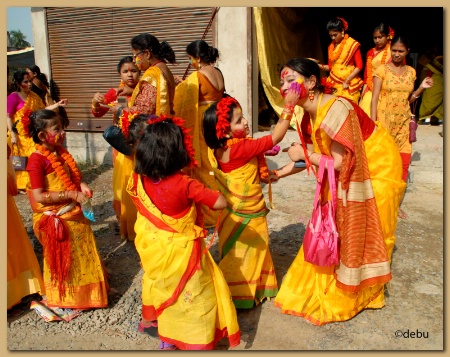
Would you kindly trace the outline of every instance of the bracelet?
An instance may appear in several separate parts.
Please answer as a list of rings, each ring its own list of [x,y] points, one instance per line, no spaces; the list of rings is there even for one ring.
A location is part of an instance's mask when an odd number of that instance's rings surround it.
[[[93,111],[93,112],[98,113],[100,108],[100,106],[98,106],[98,107],[92,104],[91,107]]]
[[[50,192],[47,192],[44,197],[44,202],[48,203],[52,203],[53,201],[50,195]]]
[[[278,174],[277,170],[272,170],[273,174],[274,174],[278,177],[276,178],[280,178],[279,174]]]
[[[290,113],[294,113],[295,111],[295,106],[289,105],[285,105],[284,108],[286,110],[290,112]]]
[[[65,191],[60,191],[58,195],[58,200],[61,201],[65,200]]]
[[[308,158],[309,160],[312,155],[313,154],[316,152],[312,151],[310,155],[308,155]]]
[[[413,97],[416,99],[418,99],[420,96],[421,95],[417,96],[415,95],[413,91],[412,96]]]
[[[280,119],[289,120],[289,122],[292,118],[292,114],[288,114],[283,112],[280,117]]]

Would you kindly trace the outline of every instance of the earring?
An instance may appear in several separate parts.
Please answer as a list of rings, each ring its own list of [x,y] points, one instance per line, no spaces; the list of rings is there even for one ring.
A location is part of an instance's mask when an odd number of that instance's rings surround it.
[[[314,91],[311,87],[311,89],[309,89],[308,94],[309,99],[312,103],[314,100]]]

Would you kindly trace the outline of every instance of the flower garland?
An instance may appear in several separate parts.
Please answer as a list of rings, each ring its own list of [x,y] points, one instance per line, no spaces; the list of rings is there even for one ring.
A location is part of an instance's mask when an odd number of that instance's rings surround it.
[[[135,117],[139,115],[139,113],[135,111],[130,111],[124,110],[123,109],[122,114],[119,118],[118,125],[121,129],[124,136],[127,138],[129,137],[129,128],[130,124]]]
[[[33,112],[31,109],[27,108],[25,108],[22,115],[21,120],[22,125],[25,136],[28,137],[30,136],[29,126],[31,122],[30,117],[31,113]]]
[[[61,146],[56,147],[56,150],[60,156],[64,159],[69,168],[70,178],[64,169],[62,164],[55,155],[55,154],[51,152],[44,146],[39,144],[35,144],[35,148],[49,160],[58,177],[60,178],[63,183],[66,190],[71,191],[76,191],[79,189],[82,177],[81,173],[76,163],[70,153]]]
[[[217,107],[216,113],[217,117],[216,130],[216,135],[219,140],[226,137],[227,134],[230,129],[230,122],[228,121],[228,117],[231,110],[231,106],[234,105],[237,107],[239,107],[237,100],[232,97],[223,97],[217,104],[216,109]]]
[[[258,165],[259,175],[261,179],[267,179],[269,176],[269,171],[266,160],[264,156],[265,155],[259,155],[258,157],[257,155]],[[231,147],[231,146],[244,140],[252,140],[254,139],[248,137],[246,138],[232,138],[227,140],[225,145],[223,148],[224,150]]]
[[[337,52],[334,55],[333,52],[335,48],[335,43],[333,40],[329,47],[328,52],[328,56],[331,62],[335,62],[341,55],[347,39],[350,37],[346,34],[340,44],[338,44],[339,48]]]
[[[366,63],[367,75],[367,80],[366,78],[367,85],[370,91],[373,91],[373,69],[372,62],[373,56],[368,56]],[[386,61],[387,56],[390,46],[391,45],[387,44],[384,49],[381,61],[381,65],[384,65]]]
[[[170,117],[163,115],[159,117],[155,116],[151,116],[148,121],[149,125],[164,121],[165,120],[170,120],[181,129],[183,134],[184,140],[184,147],[190,158],[190,162],[188,166],[197,168],[198,164],[195,158],[195,151],[192,142],[192,136],[189,132],[192,130],[185,127],[185,120],[179,117]]]
[[[105,92],[103,104],[106,104],[112,106],[116,104],[117,104],[117,93],[115,89],[113,88],[111,88],[106,94]]]

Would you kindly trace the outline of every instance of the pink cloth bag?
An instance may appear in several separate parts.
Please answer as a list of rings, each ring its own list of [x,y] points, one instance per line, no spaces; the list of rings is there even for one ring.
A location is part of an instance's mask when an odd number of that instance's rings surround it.
[[[338,235],[335,219],[336,205],[336,184],[334,168],[334,162],[333,158],[322,155],[320,161],[318,173],[318,181],[317,183],[312,216],[307,226],[303,242],[304,256],[305,261],[318,266],[331,266],[339,264],[339,258]],[[325,167],[327,167],[328,179],[331,195],[331,199],[326,204],[322,205],[320,195],[322,186],[324,182],[324,175]]]

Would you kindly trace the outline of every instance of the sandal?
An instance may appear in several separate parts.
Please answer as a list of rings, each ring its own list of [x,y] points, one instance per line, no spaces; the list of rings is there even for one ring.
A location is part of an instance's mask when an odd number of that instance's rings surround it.
[[[144,333],[149,335],[150,336],[158,338],[159,337],[158,330],[158,326],[157,321],[152,321],[151,326],[147,327],[143,325],[142,320],[138,325],[138,330],[140,333]]]
[[[178,348],[173,344],[168,343],[161,341],[159,346],[159,350],[177,350]]]
[[[407,219],[408,217],[408,215],[400,208],[399,207],[398,216],[399,218],[403,219]]]

